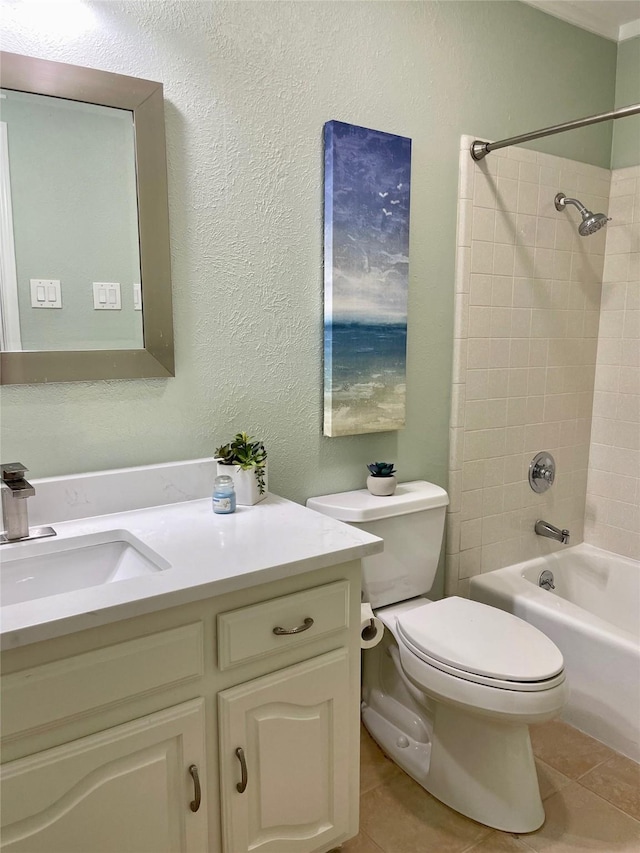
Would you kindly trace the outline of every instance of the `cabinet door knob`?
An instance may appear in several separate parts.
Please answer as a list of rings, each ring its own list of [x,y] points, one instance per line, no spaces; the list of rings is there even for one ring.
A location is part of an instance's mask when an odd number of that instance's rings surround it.
[[[192,812],[197,812],[201,804],[201,787],[197,765],[193,764],[189,766],[189,772],[192,777],[194,784],[194,800],[191,801],[190,808]]]
[[[246,761],[243,749],[240,747],[236,748],[235,753],[240,763],[241,771],[241,782],[237,783],[236,788],[239,793],[243,793],[246,789],[248,780],[247,768]]]
[[[273,627],[273,634],[280,636],[285,635],[299,634],[309,629],[314,623],[313,618],[309,617],[304,619],[303,624],[291,629],[285,629],[281,627]]]

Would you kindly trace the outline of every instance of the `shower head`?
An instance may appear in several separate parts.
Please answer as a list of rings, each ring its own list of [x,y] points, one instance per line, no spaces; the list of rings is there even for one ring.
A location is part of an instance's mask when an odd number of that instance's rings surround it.
[[[555,206],[558,211],[563,210],[567,204],[571,204],[577,207],[582,217],[582,221],[577,229],[581,237],[588,236],[596,232],[606,225],[609,220],[606,214],[600,213],[595,214],[589,210],[580,202],[576,199],[566,197],[563,193],[558,193],[555,197]]]
[[[596,232],[606,225],[609,220],[604,213],[594,214],[588,211],[583,216],[583,220],[580,224],[578,229],[580,236],[588,236]]]

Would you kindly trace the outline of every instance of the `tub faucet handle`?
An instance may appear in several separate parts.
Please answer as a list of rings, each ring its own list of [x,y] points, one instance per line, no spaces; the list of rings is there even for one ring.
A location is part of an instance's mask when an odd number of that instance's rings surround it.
[[[529,482],[531,489],[537,493],[543,493],[549,489],[554,483],[556,472],[556,464],[554,458],[550,453],[544,451],[537,454],[530,463],[529,470]]]

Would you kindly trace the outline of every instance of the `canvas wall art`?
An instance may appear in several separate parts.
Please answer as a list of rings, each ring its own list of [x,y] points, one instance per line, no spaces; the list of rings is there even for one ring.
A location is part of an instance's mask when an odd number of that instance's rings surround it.
[[[404,137],[331,120],[324,127],[325,159],[324,249],[324,435],[339,436],[402,429],[405,424],[407,303],[409,259],[409,219],[411,140]]]

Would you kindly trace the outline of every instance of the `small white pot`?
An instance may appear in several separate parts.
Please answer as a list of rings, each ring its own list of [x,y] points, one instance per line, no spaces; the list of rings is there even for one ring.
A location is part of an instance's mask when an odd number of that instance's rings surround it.
[[[254,469],[244,470],[237,465],[225,465],[217,462],[217,474],[231,476],[233,480],[236,497],[236,503],[240,506],[252,506],[265,499],[268,494],[268,474],[267,465],[265,465],[264,481],[265,485],[264,493],[260,494]]]
[[[373,475],[369,475],[366,482],[367,487],[370,493],[377,496],[390,496],[394,494],[397,484],[396,476],[382,477],[374,477]]]

